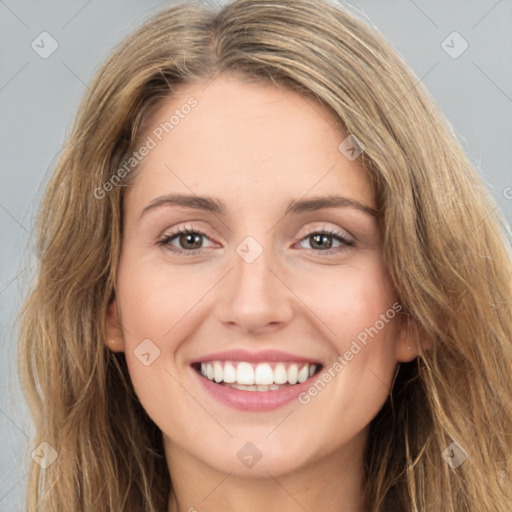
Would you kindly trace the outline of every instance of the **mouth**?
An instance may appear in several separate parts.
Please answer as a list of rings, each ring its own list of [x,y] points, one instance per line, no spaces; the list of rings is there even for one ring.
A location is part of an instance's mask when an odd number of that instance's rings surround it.
[[[215,360],[204,362],[197,362],[192,364],[192,368],[200,375],[211,382],[224,387],[242,391],[257,392],[273,392],[299,385],[314,377],[321,371],[322,365],[318,363],[286,361],[278,362],[272,361],[256,363],[245,361],[229,361]]]
[[[291,403],[309,388],[322,370],[323,366],[320,362],[297,356],[277,351],[263,351],[256,354],[240,350],[234,350],[205,356],[202,360],[196,360],[190,364],[192,371],[196,376],[204,391],[220,403],[229,407],[244,411],[259,412],[270,411]]]

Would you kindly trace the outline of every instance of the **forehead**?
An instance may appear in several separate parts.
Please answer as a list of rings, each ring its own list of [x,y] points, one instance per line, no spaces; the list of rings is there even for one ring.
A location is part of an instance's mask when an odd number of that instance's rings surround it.
[[[222,195],[250,201],[256,197],[282,197],[283,201],[300,197],[311,191],[314,195],[337,192],[347,194],[374,207],[373,194],[368,177],[359,160],[350,162],[338,148],[347,135],[341,130],[339,121],[330,110],[295,92],[268,84],[245,82],[238,78],[219,76],[212,81],[182,85],[160,104],[146,125],[145,141],[151,138],[153,147],[139,164],[135,185],[127,194],[141,197],[176,191]]]

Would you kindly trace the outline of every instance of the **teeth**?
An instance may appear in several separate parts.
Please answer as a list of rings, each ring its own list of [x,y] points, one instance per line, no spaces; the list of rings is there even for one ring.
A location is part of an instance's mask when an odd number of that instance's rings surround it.
[[[203,376],[214,382],[227,384],[236,389],[242,389],[248,391],[266,391],[279,389],[284,385],[293,385],[304,382],[309,378],[313,376],[317,368],[317,364],[303,363],[299,364],[295,363],[278,363],[273,366],[269,363],[261,363],[256,365],[246,362],[230,362],[212,361],[200,364],[200,371]]]
[[[306,366],[304,366],[298,373],[298,382],[301,383],[305,381],[309,378],[309,368]]]
[[[214,362],[213,366],[214,374],[214,378],[215,382],[221,382],[223,379],[223,370],[222,365],[218,362]]]
[[[288,380],[289,384],[293,385],[297,383],[298,373],[298,367],[296,364],[292,364],[289,368],[287,373],[288,375]]]
[[[258,386],[254,385],[249,385],[247,386],[235,384],[231,384],[230,387],[241,390],[248,391],[258,391]]]
[[[274,383],[274,376],[272,368],[269,364],[264,363],[262,364],[258,364],[256,368],[255,377],[255,383],[259,385],[268,385]]]
[[[207,364],[206,371],[207,369],[207,377],[209,380],[213,380],[214,376],[214,372],[212,364]]]
[[[236,380],[238,384],[253,385],[255,383],[254,376],[254,371],[251,364],[244,362],[240,362],[237,367],[237,374],[236,372],[237,378]]]
[[[274,382],[277,384],[283,384],[287,383],[288,379],[288,377],[287,372],[285,367],[282,363],[278,363],[275,368],[274,371]]]
[[[225,363],[223,373],[223,381],[226,383],[235,383],[237,379],[237,373],[236,369],[234,365],[230,363]]]

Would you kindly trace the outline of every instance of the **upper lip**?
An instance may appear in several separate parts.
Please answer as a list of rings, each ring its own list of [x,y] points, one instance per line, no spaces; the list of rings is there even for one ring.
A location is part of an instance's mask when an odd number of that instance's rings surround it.
[[[252,352],[242,349],[234,349],[230,350],[208,354],[193,360],[191,364],[213,361],[241,361],[254,363],[273,362],[299,362],[321,364],[319,361],[314,358],[306,357],[281,351],[268,349],[256,352]]]

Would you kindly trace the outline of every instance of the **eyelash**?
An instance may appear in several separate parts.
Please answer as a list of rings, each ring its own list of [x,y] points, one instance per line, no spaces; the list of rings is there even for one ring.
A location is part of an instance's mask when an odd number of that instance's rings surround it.
[[[165,236],[157,242],[158,245],[164,247],[171,252],[188,256],[192,256],[197,254],[204,249],[197,249],[189,250],[177,249],[169,245],[174,239],[183,234],[196,234],[201,235],[209,239],[208,234],[196,229],[181,227],[173,232]],[[342,252],[356,245],[354,241],[349,239],[339,232],[332,230],[323,229],[318,231],[312,231],[304,236],[299,242],[303,241],[314,235],[323,235],[330,236],[342,243],[341,247],[322,250],[309,249],[310,251],[323,253],[329,255]]]

